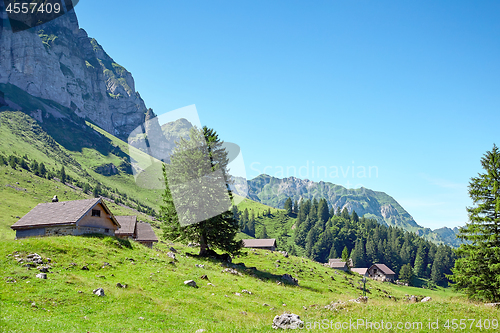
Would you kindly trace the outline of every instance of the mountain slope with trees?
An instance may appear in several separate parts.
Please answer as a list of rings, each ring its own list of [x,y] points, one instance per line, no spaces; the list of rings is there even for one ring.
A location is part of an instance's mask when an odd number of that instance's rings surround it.
[[[329,208],[342,211],[345,207],[349,212],[355,211],[361,217],[376,219],[379,223],[389,226],[399,227],[416,233],[421,236],[436,243],[442,242],[456,247],[461,243],[455,236],[459,229],[442,228],[435,231],[419,226],[408,212],[393,198],[385,193],[364,188],[354,189],[347,189],[339,185],[327,182],[317,182],[291,177],[281,179],[263,174],[247,181],[248,187],[248,194],[251,199],[276,208],[283,208],[289,197],[293,202],[307,199],[316,200],[325,199]],[[237,179],[234,188],[237,194],[239,186],[243,180]]]

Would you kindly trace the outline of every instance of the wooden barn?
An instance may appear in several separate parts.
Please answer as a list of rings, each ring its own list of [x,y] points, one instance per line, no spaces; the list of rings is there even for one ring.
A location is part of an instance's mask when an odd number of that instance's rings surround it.
[[[90,199],[61,202],[43,203],[39,204],[14,224],[10,227],[16,231],[16,239],[29,237],[56,236],[72,235],[76,236],[86,234],[102,234],[110,236],[115,236],[124,239],[132,239],[151,248],[158,240],[150,224],[142,222],[137,223],[137,216],[114,216],[101,198]]]

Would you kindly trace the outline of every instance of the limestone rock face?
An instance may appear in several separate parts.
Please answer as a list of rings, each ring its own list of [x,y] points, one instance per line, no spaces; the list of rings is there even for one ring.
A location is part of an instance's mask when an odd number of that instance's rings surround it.
[[[75,12],[71,12],[38,27],[19,32],[13,33],[4,15],[0,29],[0,84],[12,84],[36,97],[54,101],[73,110],[79,117],[87,117],[105,130],[123,139],[135,128],[143,122],[147,109],[135,87],[134,80],[130,72],[115,62],[94,39],[89,38],[85,30],[79,28],[78,21]]]

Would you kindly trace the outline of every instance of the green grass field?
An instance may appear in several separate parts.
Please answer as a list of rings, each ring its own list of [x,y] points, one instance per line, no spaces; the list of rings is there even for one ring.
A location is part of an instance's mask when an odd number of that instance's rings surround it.
[[[192,257],[187,253],[196,253],[197,249],[175,244],[162,243],[152,250],[133,242],[128,248],[113,238],[67,236],[3,241],[0,251],[0,274],[2,311],[0,317],[0,328],[5,332],[194,332],[200,328],[210,332],[270,332],[273,317],[287,311],[298,314],[305,323],[345,322],[361,320],[373,322],[423,322],[422,332],[436,331],[426,328],[428,322],[440,321],[440,332],[455,331],[442,327],[447,319],[498,319],[498,310],[467,302],[464,297],[448,289],[428,290],[372,281],[367,282],[369,300],[366,305],[347,302],[361,295],[359,275],[336,272],[320,264],[298,257],[285,258],[281,253],[261,250],[245,250],[243,255],[233,260],[233,266],[241,275],[223,273],[227,265],[211,259]],[[15,260],[17,254],[22,259],[29,253],[39,253],[44,259],[51,258],[48,280],[36,279],[37,270],[27,268]],[[289,273],[298,278],[300,286],[278,285],[281,274]],[[411,304],[404,300],[406,294],[432,297],[431,302]],[[324,309],[326,305],[338,300],[347,301],[346,307],[336,310]],[[172,245],[178,251],[175,262],[165,254]],[[91,293],[95,288],[103,288],[107,296],[101,298]],[[185,287],[183,281],[194,279],[200,288]],[[125,289],[116,287],[117,283],[129,285]],[[208,275],[208,280],[201,280],[201,275]],[[85,265],[89,267],[89,271],[80,270]],[[253,294],[241,293],[244,288]],[[197,268],[195,264],[203,264],[204,268]],[[467,331],[480,331],[476,328]]]

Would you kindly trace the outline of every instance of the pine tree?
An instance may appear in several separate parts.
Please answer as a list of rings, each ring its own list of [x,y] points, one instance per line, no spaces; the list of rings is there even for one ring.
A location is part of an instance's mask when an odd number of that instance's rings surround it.
[[[38,173],[40,177],[45,177],[47,173],[47,170],[43,162],[41,162],[38,166]]]
[[[335,243],[333,243],[330,250],[329,258],[333,259],[338,258],[337,251],[336,253]]]
[[[425,271],[426,265],[425,256],[426,258],[425,249],[423,245],[424,244],[420,244],[417,251],[417,254],[414,265],[414,272],[417,277],[425,277]]]
[[[355,246],[351,254],[351,257],[353,262],[353,266],[358,268],[367,266],[366,259],[365,247],[364,246],[363,241],[361,238],[357,238]]]
[[[327,203],[326,199],[322,199],[319,201],[318,208],[318,220],[323,222],[323,225],[328,221],[329,217],[328,203]]]
[[[16,169],[17,163],[17,158],[15,156],[11,155],[9,157],[9,166],[14,169]]]
[[[341,214],[341,217],[348,221],[350,220],[350,215],[346,207],[344,207]]]
[[[379,263],[378,256],[377,248],[376,244],[372,238],[371,237],[367,239],[366,246],[366,252],[367,262],[370,266],[370,264]]]
[[[196,242],[200,244],[200,256],[208,255],[210,249],[218,249],[234,254],[239,252],[243,242],[235,240],[239,227],[230,209],[230,202],[232,198],[232,194],[228,187],[231,182],[227,166],[229,161],[227,152],[215,131],[206,127],[201,130],[194,127],[190,129],[189,140],[181,138],[171,157],[169,165],[164,165],[163,174],[165,183],[164,204],[162,208],[162,219],[165,238],[182,242]],[[200,202],[199,193],[194,193],[187,188],[192,181],[198,181],[203,178],[206,182],[211,182],[216,185],[205,186],[203,195],[211,198],[210,205],[205,205],[206,209],[190,211],[189,207],[194,203],[205,204]],[[228,209],[217,215],[199,220],[198,216],[206,216],[207,208],[214,212],[213,207]],[[171,204],[171,199],[175,194],[176,201],[182,201],[174,207],[176,211],[175,218],[167,214],[173,214]],[[178,215],[178,207],[188,207],[185,214]],[[214,174],[213,179],[205,179],[208,174]],[[224,183],[224,189],[219,186],[220,180]],[[189,221],[199,221],[194,224]]]
[[[358,223],[359,221],[359,217],[355,211],[353,209],[352,213],[352,217],[351,217],[353,222]]]
[[[399,280],[408,284],[411,285],[414,275],[413,270],[410,264],[409,263],[402,266],[399,273]]]
[[[484,154],[480,162],[485,172],[471,179],[469,186],[469,194],[475,206],[467,208],[469,221],[465,227],[461,228],[458,237],[465,241],[455,252],[460,257],[455,262],[451,279],[456,283],[455,287],[462,290],[470,297],[499,302],[500,298],[500,245],[500,152],[497,146],[493,144],[493,149]]]
[[[436,284],[446,286],[447,284],[447,280],[445,276],[446,268],[448,264],[448,259],[446,251],[446,247],[444,245],[440,245],[437,250],[435,258],[432,264],[431,275],[431,280]]]
[[[268,237],[266,226],[264,223],[260,231],[259,236],[258,238],[263,239],[267,239]]]
[[[31,171],[36,175],[38,176],[39,174],[39,169],[38,162],[35,160],[33,160],[30,166]]]
[[[345,246],[342,252],[342,261],[347,262],[348,262],[349,258],[349,251],[347,247],[348,246]]]
[[[59,172],[59,177],[62,183],[66,183],[67,177],[64,166],[62,166],[61,170]]]
[[[292,213],[292,201],[290,197],[289,196],[285,202],[284,207],[284,208],[286,212],[286,214],[290,216]]]
[[[313,227],[308,233],[306,239],[306,244],[305,248],[307,257],[310,257],[310,259],[312,255],[312,251],[313,247],[317,241],[320,233],[318,229]]]
[[[299,205],[297,200],[295,200],[293,207],[293,211],[296,215],[298,213],[299,209]]]
[[[340,217],[341,215],[341,209],[339,205],[336,210],[336,214],[335,215]]]

